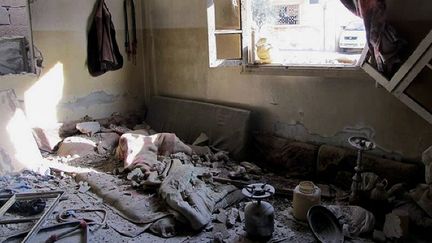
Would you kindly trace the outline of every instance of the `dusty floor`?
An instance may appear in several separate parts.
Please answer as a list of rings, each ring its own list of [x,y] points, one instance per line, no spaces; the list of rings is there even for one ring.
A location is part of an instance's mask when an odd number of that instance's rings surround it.
[[[213,233],[211,225],[200,233],[184,232],[184,236],[177,236],[173,238],[166,239],[158,237],[146,232],[134,238],[123,236],[117,232],[114,228],[132,231],[137,230],[136,226],[127,221],[119,216],[96,195],[90,191],[79,190],[80,187],[73,178],[62,173],[55,176],[42,176],[31,173],[24,173],[11,176],[0,177],[0,188],[2,188],[2,193],[9,191],[20,192],[56,190],[61,190],[65,191],[64,200],[61,200],[44,226],[54,225],[58,223],[57,218],[60,212],[64,210],[75,209],[105,209],[108,213],[107,225],[103,227],[97,226],[91,226],[89,238],[90,242],[213,242]],[[291,201],[285,198],[275,197],[268,201],[274,205],[276,214],[275,225],[275,231],[272,238],[269,242],[314,242],[315,240],[306,223],[298,223],[291,215]],[[232,228],[227,231],[229,238],[224,242],[255,242],[248,239],[243,228],[243,223],[237,222]],[[6,237],[31,228],[31,223],[0,225],[0,240],[3,241]],[[105,163],[101,160],[95,164],[100,169],[108,170],[112,168],[113,163]],[[82,216],[95,219],[96,221],[101,220],[101,214],[90,213]],[[233,207],[243,210],[246,201],[243,201]],[[359,242],[369,242],[361,240]]]

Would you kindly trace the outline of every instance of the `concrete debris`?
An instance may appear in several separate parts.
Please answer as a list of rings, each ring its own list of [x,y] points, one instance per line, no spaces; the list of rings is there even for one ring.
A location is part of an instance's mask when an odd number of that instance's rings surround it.
[[[147,123],[143,122],[144,123],[138,124],[132,128],[134,129],[132,130],[139,130],[143,129],[146,130],[150,130],[151,128]]]
[[[120,137],[117,133],[110,132],[112,133],[99,133],[94,135],[94,136],[98,141],[98,145],[101,145],[101,147],[109,151],[111,151],[115,149],[118,145]]]
[[[143,180],[145,176],[140,168],[136,168],[129,173],[128,172],[127,179],[133,181],[131,180],[138,181]]]
[[[225,224],[223,223],[215,223],[212,230],[213,240],[214,243],[224,243],[227,241],[224,241],[230,237],[230,233],[229,233]]]
[[[194,154],[198,156],[202,156],[210,154],[212,154],[212,153],[211,149],[207,146],[198,146],[192,145],[190,146],[193,151]]]
[[[214,169],[220,168],[224,168],[225,166],[225,162],[214,162],[210,164],[212,168],[216,168]]]
[[[245,218],[245,214],[244,211],[239,211],[238,218],[237,218],[239,222],[244,222]]]
[[[62,140],[60,136],[59,130],[60,128],[60,123],[58,126],[54,126],[49,128],[33,127],[32,130],[33,135],[40,150],[48,152],[53,152],[57,146]]]
[[[183,164],[191,164],[191,159],[190,155],[188,155],[183,152],[180,152],[172,154],[170,156],[171,159],[176,159],[181,160]]]
[[[234,170],[234,171],[229,173],[229,177],[232,179],[239,180],[248,180],[250,179],[248,175],[247,174],[246,169],[242,166],[236,166]]]
[[[215,222],[225,224],[227,223],[227,212],[223,209],[219,209],[221,210],[217,210],[220,212],[215,215]]]
[[[211,161],[221,161],[228,162],[230,160],[229,155],[229,153],[225,151],[220,151],[216,153],[212,156]]]
[[[400,210],[399,212],[395,211],[386,215],[385,217],[385,221],[383,229],[383,232],[386,237],[386,238],[393,239],[400,239],[406,237],[408,233],[409,217],[407,213],[408,212],[402,211]]]
[[[132,130],[126,127],[114,125],[115,124],[111,124],[110,126],[109,124],[109,128],[113,131],[119,134],[120,135],[127,133],[132,131]]]
[[[135,114],[131,114],[123,115],[117,113],[113,113],[110,117],[101,119],[97,119],[97,120],[101,125],[105,127],[109,127],[112,124],[116,126],[122,126],[126,127],[131,128],[135,127],[138,124],[142,123],[142,117],[139,116]]]
[[[241,162],[240,165],[242,166],[246,169],[247,173],[255,174],[257,175],[262,174],[262,169],[256,165],[252,163],[244,161],[245,162]]]
[[[213,174],[210,172],[206,172],[202,174],[201,177],[202,180],[207,183],[213,183]]]
[[[85,134],[89,136],[93,136],[93,135],[101,130],[101,125],[98,123],[100,122],[82,122],[76,124],[76,129],[82,133],[83,134]]]
[[[149,229],[152,232],[157,235],[159,235],[165,238],[168,238],[173,237],[177,235],[175,218],[173,217],[169,216],[158,220],[151,225]]]
[[[416,226],[423,228],[432,229],[432,218],[428,216],[428,215],[423,209],[419,207],[417,203],[413,202],[407,202],[400,206],[395,209],[394,208],[394,212],[396,209],[397,211],[401,210],[407,212],[410,218],[410,222],[411,222]]]
[[[61,124],[59,131],[59,133],[60,137],[64,138],[68,137],[73,136],[79,133],[79,132],[76,128],[76,124],[80,122],[74,121],[70,121],[72,122],[66,122]]]
[[[97,146],[95,142],[90,139],[77,136],[73,136],[65,139],[63,141],[60,145],[57,154],[62,157],[72,156],[76,156],[75,155],[80,157],[88,155],[95,154],[95,150]]]
[[[79,187],[78,190],[80,193],[84,193],[90,190],[91,187],[87,184],[89,183],[87,182],[80,181],[79,183]]]
[[[228,228],[232,228],[236,223],[239,216],[239,210],[237,208],[233,207],[228,212],[226,224]]]
[[[100,142],[99,144],[98,142],[96,150],[98,154],[99,154],[103,155],[107,153],[107,151]]]

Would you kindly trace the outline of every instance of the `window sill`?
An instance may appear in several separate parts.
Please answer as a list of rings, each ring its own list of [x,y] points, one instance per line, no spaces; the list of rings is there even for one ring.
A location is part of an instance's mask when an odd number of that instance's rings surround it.
[[[366,78],[370,76],[365,72],[362,68],[358,66],[292,66],[268,65],[251,65],[242,66],[241,74],[264,75],[289,76],[298,76],[321,77],[330,77],[353,78]]]

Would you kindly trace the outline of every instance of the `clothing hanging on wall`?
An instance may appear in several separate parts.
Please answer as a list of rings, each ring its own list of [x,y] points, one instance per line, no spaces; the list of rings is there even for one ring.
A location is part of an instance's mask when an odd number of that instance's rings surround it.
[[[370,52],[376,63],[377,69],[386,76],[392,76],[403,62],[402,57],[403,46],[405,45],[405,41],[398,37],[398,35],[394,29],[387,23],[385,14],[386,10],[386,5],[385,0],[340,0],[351,12],[363,19],[366,31],[366,35]]]
[[[121,69],[123,65],[123,58],[118,47],[115,36],[116,34],[111,15],[106,5],[104,0],[99,0],[88,34],[88,45],[87,49],[88,57],[88,70],[92,76],[99,76],[109,71]]]
[[[136,24],[136,16],[134,0],[124,0],[124,4],[125,24],[125,48],[128,58],[128,60],[134,62],[132,63],[136,64],[137,46]],[[132,23],[132,42],[130,41],[129,28],[129,16],[128,12],[129,8],[131,13],[130,15]]]

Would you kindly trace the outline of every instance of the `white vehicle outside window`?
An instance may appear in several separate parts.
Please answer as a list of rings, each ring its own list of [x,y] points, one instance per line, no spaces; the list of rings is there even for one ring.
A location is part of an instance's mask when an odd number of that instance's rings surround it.
[[[208,6],[207,10],[208,16],[210,67],[233,65],[240,65],[296,67],[357,67],[361,59],[361,52],[342,52],[340,37],[347,29],[348,24],[356,21],[362,24],[361,20],[344,7],[340,0],[208,0]],[[366,42],[361,42],[362,47],[354,47],[362,50]]]

